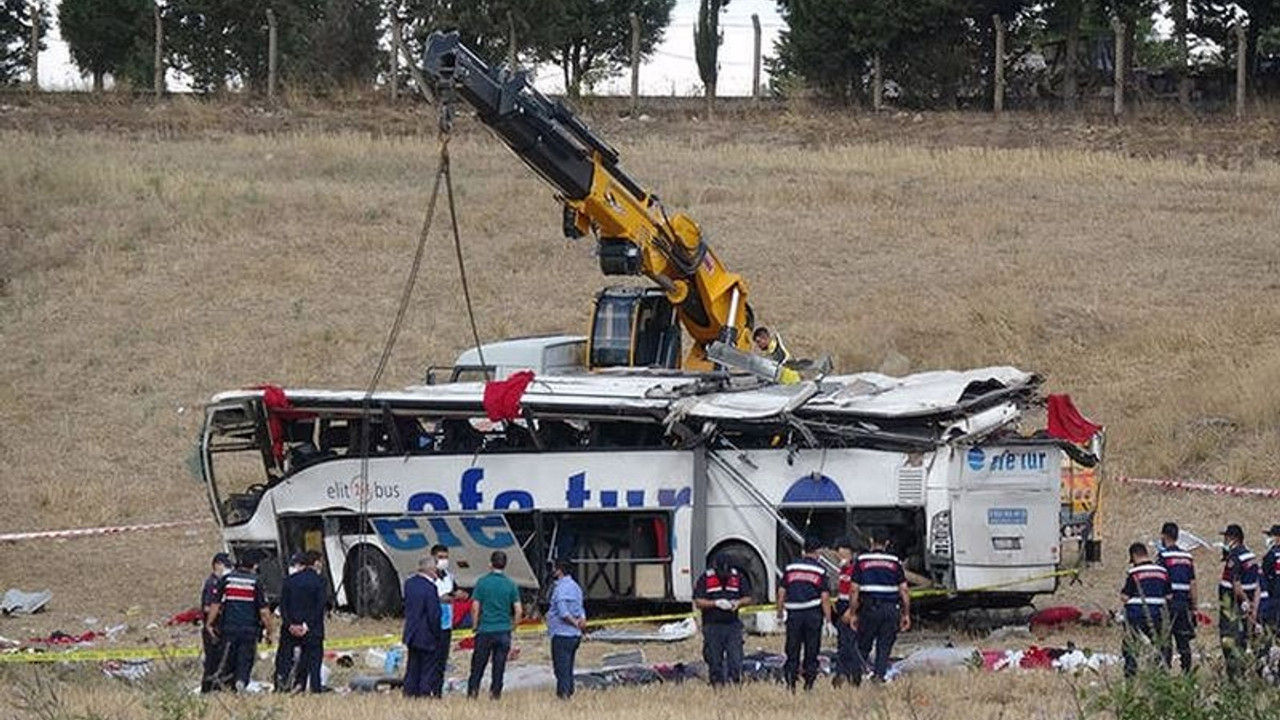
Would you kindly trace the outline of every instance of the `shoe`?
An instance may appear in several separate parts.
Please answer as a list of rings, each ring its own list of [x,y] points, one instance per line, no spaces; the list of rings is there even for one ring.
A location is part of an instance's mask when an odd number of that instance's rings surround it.
[[[841,675],[835,675],[832,680],[832,684],[833,688],[838,689],[842,687],[845,682],[845,677]]]
[[[804,691],[808,692],[812,691],[814,687],[814,680],[806,680],[804,683]]]

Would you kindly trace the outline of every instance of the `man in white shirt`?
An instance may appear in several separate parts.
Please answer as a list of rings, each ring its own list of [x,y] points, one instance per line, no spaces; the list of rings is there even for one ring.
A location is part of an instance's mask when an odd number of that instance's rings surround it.
[[[444,680],[451,641],[451,630],[453,626],[453,600],[466,600],[468,594],[463,590],[456,588],[454,576],[449,567],[449,550],[445,545],[437,544],[430,551],[436,562],[436,571],[437,577],[435,581],[441,603],[442,650],[436,655],[437,661],[429,676],[428,694],[433,697],[442,697]]]

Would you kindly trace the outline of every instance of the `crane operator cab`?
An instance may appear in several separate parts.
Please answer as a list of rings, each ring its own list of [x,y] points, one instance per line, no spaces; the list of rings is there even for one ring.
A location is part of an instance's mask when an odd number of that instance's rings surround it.
[[[592,369],[619,367],[662,368],[679,369],[682,355],[682,331],[674,307],[660,288],[613,287],[602,290],[595,299],[588,345],[588,366]]]

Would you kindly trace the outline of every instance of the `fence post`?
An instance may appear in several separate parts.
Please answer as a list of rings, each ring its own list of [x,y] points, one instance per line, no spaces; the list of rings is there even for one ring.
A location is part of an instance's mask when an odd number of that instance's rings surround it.
[[[1124,112],[1125,56],[1125,25],[1118,17],[1112,16],[1111,23],[1114,34],[1114,76],[1113,115],[1117,118],[1122,117]]]
[[[754,35],[753,54],[752,97],[754,101],[758,101],[762,95],[761,86],[762,42],[762,33],[760,21],[758,14],[751,14]]]
[[[640,40],[640,24],[638,14],[632,11],[629,16],[631,31],[631,104],[630,112],[633,117],[638,114],[639,100]]]
[[[277,70],[277,43],[278,39],[276,18],[272,9],[268,6],[266,13],[268,24],[268,82],[267,93],[269,103],[274,103],[276,92]]]
[[[873,110],[879,112],[883,106],[883,80],[881,60],[881,55],[877,52],[873,57],[872,88],[872,94]]]
[[[31,18],[31,29],[29,41],[29,59],[30,81],[29,89],[33,92],[39,92],[40,88],[39,77],[39,47],[40,27],[43,4],[42,0],[32,0],[30,4]]]
[[[1247,35],[1244,23],[1240,22],[1234,27],[1237,42],[1236,93],[1235,111],[1237,120],[1243,120],[1245,116],[1247,92]]]
[[[393,103],[397,101],[398,97],[399,63],[400,59],[399,42],[401,35],[399,15],[397,9],[393,7],[390,14],[390,22],[392,41],[390,64],[390,96]]]
[[[155,38],[153,62],[154,66],[153,89],[157,99],[162,98],[165,91],[165,69],[163,57],[163,27],[161,7],[158,1],[153,4],[154,28]]]
[[[1000,15],[992,14],[992,20],[995,30],[994,86],[993,109],[995,117],[999,118],[1003,113],[1005,89],[1005,69],[1004,65],[1006,34],[1006,26]]]

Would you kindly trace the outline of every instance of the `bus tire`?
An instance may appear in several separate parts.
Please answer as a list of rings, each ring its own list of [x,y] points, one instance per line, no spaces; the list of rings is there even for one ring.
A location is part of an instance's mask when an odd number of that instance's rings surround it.
[[[731,559],[731,564],[745,574],[750,584],[752,604],[769,603],[769,580],[764,560],[756,550],[746,543],[738,541],[726,541],[715,548],[707,557],[707,566],[710,567],[717,554],[726,553]]]
[[[361,617],[379,618],[397,614],[401,607],[400,584],[398,574],[387,557],[378,549],[370,545],[357,545],[349,551],[346,564],[345,581],[349,603],[355,614]]]

